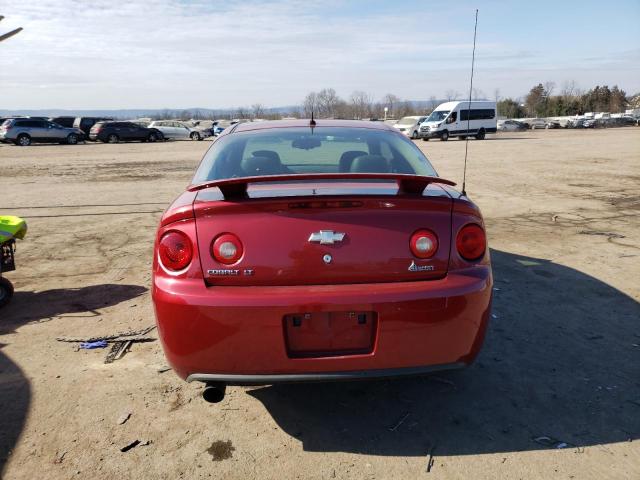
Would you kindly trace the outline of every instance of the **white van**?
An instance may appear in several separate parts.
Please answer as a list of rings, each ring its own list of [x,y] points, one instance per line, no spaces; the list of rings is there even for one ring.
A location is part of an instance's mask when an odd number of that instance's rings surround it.
[[[401,119],[393,125],[394,127],[407,136],[413,139],[417,139],[419,135],[419,130],[420,124],[426,120],[428,116],[408,116]]]
[[[497,129],[496,101],[456,101],[440,104],[420,126],[419,137],[426,141],[432,138],[440,138],[443,142],[452,137],[457,137],[464,139],[468,136],[473,136],[478,140],[484,139],[487,133],[495,133]]]

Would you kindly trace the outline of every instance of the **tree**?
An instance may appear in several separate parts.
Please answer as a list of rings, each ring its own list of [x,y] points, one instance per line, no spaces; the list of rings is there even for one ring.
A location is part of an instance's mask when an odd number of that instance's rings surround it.
[[[429,101],[428,107],[426,113],[431,113],[438,105],[438,101],[434,95],[430,96]]]
[[[371,112],[372,97],[367,93],[363,91],[354,91],[351,95],[350,99],[350,103],[352,108],[353,117],[356,119],[360,119],[369,117]]]
[[[481,100],[485,98],[485,95],[483,91],[479,89],[475,88],[473,88],[472,93],[473,91],[472,99],[475,100]]]
[[[257,118],[262,118],[264,115],[265,110],[263,105],[259,103],[256,103],[251,106],[252,115],[254,119]]]
[[[506,98],[497,102],[498,115],[503,117],[510,118],[523,118],[526,114],[523,107],[522,108],[519,102],[510,98]]]
[[[309,118],[314,114],[317,109],[317,94],[314,92],[310,92],[305,98],[303,102],[302,110],[304,117]]]
[[[334,118],[336,115],[336,110],[341,100],[338,96],[333,88],[325,88],[316,94],[316,103],[318,116],[326,118]]]
[[[399,97],[393,94],[389,93],[384,96],[382,100],[383,108],[386,106],[388,109],[388,116],[394,117],[395,113],[396,106],[402,101]]]
[[[542,116],[544,112],[544,106],[546,94],[545,93],[545,88],[542,83],[540,83],[533,87],[530,91],[526,98],[525,103],[527,110],[528,115],[535,116]]]
[[[445,97],[447,101],[452,101],[457,100],[460,95],[460,93],[454,90],[447,90],[445,93]]]

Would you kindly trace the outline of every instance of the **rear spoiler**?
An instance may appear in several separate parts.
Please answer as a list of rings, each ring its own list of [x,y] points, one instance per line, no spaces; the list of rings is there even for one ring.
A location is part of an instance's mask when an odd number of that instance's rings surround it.
[[[398,186],[398,194],[421,195],[429,184],[435,183],[453,186],[457,185],[453,181],[437,177],[405,174],[385,173],[310,173],[308,174],[287,174],[263,176],[256,176],[233,178],[216,180],[190,185],[187,190],[192,192],[214,187],[219,188],[226,199],[237,198],[247,198],[247,188],[250,183],[270,183],[327,180],[358,181],[367,180],[394,180]]]

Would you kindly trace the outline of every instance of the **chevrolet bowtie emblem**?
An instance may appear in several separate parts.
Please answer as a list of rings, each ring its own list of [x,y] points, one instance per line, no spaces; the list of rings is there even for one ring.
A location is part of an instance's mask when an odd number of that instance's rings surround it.
[[[322,231],[312,233],[308,239],[309,242],[318,242],[322,245],[330,245],[343,240],[345,236],[345,233],[335,232],[328,230],[320,230]]]

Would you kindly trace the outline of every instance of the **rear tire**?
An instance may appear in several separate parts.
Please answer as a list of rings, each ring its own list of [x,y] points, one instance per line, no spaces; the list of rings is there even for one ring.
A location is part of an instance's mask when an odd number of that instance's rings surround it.
[[[445,131],[443,131],[441,136],[440,139],[442,141],[448,141],[449,137],[449,133],[446,129]]]
[[[481,129],[475,137],[478,140],[484,140],[485,138],[485,130],[483,129]]]
[[[14,288],[11,282],[5,278],[0,277],[0,308],[6,305],[10,302],[14,292]]]
[[[201,140],[201,137],[199,133],[197,132],[192,132],[190,135],[191,140]]]
[[[20,134],[17,138],[15,144],[21,146],[30,146],[32,142],[31,137],[27,134]]]
[[[427,137],[423,137],[422,140],[426,142],[430,141],[429,140],[429,138]]]
[[[119,138],[118,135],[114,134],[110,134],[107,138],[107,143],[117,143],[119,142]]]
[[[157,140],[158,139],[156,134],[152,132],[152,134],[151,132],[147,138],[147,141],[150,142],[156,142]]]
[[[72,133],[73,134],[69,134],[67,138],[67,144],[73,145],[77,145],[78,143],[78,137],[77,135]]]
[[[411,139],[414,140],[418,138],[418,132],[416,131],[415,130],[412,134]]]

